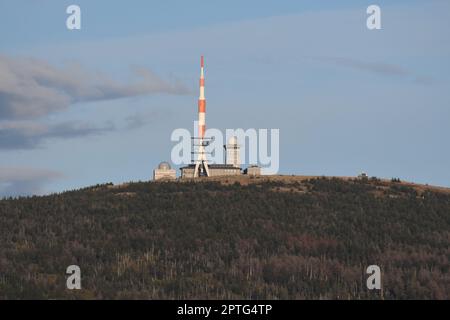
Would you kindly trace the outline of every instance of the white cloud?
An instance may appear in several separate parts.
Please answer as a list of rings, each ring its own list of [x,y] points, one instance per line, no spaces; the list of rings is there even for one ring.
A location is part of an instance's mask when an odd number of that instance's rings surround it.
[[[108,76],[87,70],[77,64],[61,68],[53,66],[42,60],[27,58],[15,58],[0,56],[0,119],[31,119],[66,109],[72,104],[77,102],[113,99],[158,93],[175,94],[185,94],[189,92],[180,82],[170,83],[159,77],[149,70],[142,68],[135,68],[134,72],[137,78],[132,84],[125,84],[118,82]]]

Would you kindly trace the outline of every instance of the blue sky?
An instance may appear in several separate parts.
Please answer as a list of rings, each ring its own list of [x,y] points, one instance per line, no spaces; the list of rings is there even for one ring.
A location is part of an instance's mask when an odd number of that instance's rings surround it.
[[[0,195],[37,194],[61,191],[110,181],[115,183],[150,179],[154,168],[160,161],[169,160],[172,146],[170,135],[175,128],[192,129],[196,115],[199,55],[205,54],[206,63],[207,126],[217,128],[280,128],[280,174],[353,176],[364,170],[370,175],[387,178],[396,177],[414,182],[450,186],[450,149],[447,141],[450,136],[450,35],[450,4],[446,1],[133,1],[43,1],[1,1],[0,6]],[[66,6],[77,3],[82,9],[82,29],[77,31],[66,30]],[[376,3],[382,8],[382,30],[369,31],[366,27],[366,6]]]

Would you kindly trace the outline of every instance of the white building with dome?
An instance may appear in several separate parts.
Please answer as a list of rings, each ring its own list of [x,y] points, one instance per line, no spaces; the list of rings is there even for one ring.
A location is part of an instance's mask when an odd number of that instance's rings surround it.
[[[153,179],[155,180],[159,180],[164,179],[171,180],[176,179],[176,170],[171,168],[170,164],[167,162],[161,162],[158,166],[158,168],[153,171]]]

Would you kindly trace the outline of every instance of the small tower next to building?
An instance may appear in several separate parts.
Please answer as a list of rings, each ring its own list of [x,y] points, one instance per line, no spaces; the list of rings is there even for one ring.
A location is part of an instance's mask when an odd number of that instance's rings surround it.
[[[238,141],[236,136],[234,136],[229,139],[227,144],[225,145],[224,146],[226,153],[226,164],[231,165],[234,167],[239,167],[241,166],[240,155],[240,146],[238,145]]]

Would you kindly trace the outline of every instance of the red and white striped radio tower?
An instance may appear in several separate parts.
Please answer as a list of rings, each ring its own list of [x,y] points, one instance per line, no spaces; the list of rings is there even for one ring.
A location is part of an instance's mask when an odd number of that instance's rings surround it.
[[[200,87],[200,91],[198,103],[198,143],[197,160],[195,166],[194,173],[194,177],[198,177],[200,175],[204,175],[209,176],[209,170],[207,162],[205,148],[209,144],[208,139],[205,139],[205,135],[206,125],[205,121],[206,109],[206,102],[204,88],[205,90],[204,67],[204,58],[205,57],[201,56],[201,62]]]

